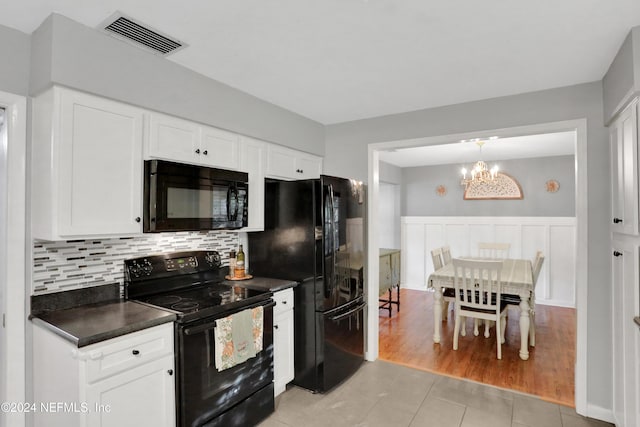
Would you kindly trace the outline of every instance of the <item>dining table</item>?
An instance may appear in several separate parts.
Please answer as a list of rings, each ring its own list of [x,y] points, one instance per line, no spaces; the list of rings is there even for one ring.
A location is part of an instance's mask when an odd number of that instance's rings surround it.
[[[501,277],[501,293],[518,296],[520,300],[520,312],[519,321],[521,340],[519,355],[522,360],[528,360],[529,354],[530,302],[533,291],[532,262],[527,259],[504,259]],[[440,343],[442,326],[443,289],[455,289],[453,264],[449,263],[432,273],[427,280],[428,289],[434,291],[434,330],[433,339],[434,343]],[[469,257],[461,259],[482,259]]]

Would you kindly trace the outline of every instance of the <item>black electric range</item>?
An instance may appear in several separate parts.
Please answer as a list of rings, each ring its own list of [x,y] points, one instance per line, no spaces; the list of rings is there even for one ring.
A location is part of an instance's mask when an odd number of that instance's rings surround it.
[[[177,426],[240,426],[257,424],[274,410],[273,391],[273,303],[272,292],[244,287],[240,281],[230,285],[224,282],[226,267],[222,266],[219,254],[214,251],[188,251],[141,257],[125,260],[125,295],[127,299],[174,312],[177,316],[175,328],[176,384]],[[254,307],[263,307],[263,349],[256,356],[228,369],[220,370],[215,365],[216,342],[214,335],[217,320]]]

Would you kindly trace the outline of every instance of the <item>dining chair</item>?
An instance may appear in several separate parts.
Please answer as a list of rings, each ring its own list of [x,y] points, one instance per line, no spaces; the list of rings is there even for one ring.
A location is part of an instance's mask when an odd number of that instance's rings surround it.
[[[510,247],[510,243],[500,243],[478,242],[478,255],[480,258],[493,259],[505,259],[509,257]]]
[[[453,290],[449,288],[442,288],[441,291],[443,296],[443,300],[442,321],[447,320],[449,309],[450,303],[454,303],[455,297]],[[434,271],[441,269],[445,264],[443,261],[443,253],[442,248],[437,248],[431,251],[432,262],[434,267]],[[449,255],[450,257],[450,250]]]
[[[449,246],[443,246],[442,248],[441,246],[442,261],[444,265],[446,265],[450,264],[452,260],[450,248]]]
[[[453,350],[458,350],[458,341],[460,328],[465,321],[467,317],[495,322],[496,326],[497,358],[502,359],[501,343],[505,332],[507,304],[501,300],[501,276],[504,262],[495,260],[464,260],[455,258],[452,260],[454,269],[454,283],[456,299]]]

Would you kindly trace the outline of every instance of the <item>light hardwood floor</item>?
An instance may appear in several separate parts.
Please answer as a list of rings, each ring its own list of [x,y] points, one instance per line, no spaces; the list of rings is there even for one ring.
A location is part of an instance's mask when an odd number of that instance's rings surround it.
[[[502,348],[503,360],[496,359],[495,330],[491,328],[491,337],[487,339],[481,334],[477,337],[473,336],[473,320],[467,319],[467,337],[460,337],[458,351],[452,349],[454,314],[450,309],[448,321],[442,323],[442,339],[440,344],[433,343],[433,293],[421,291],[401,289],[401,311],[394,310],[391,318],[386,310],[380,310],[379,324],[380,350],[379,355],[380,359],[440,374],[467,379],[538,396],[548,401],[574,407],[574,380],[576,315],[575,309],[536,305],[536,347],[530,347],[530,358],[526,362],[519,358],[520,335],[518,322],[519,312],[516,307],[510,307],[506,335],[506,342]]]

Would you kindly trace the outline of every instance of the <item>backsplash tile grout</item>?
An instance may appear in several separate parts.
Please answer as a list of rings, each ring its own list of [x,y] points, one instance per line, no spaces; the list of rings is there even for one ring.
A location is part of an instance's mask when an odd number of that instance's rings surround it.
[[[145,234],[133,237],[61,241],[46,241],[34,240],[33,245],[33,279],[32,294],[37,295],[65,290],[78,289],[108,284],[119,283],[122,290],[124,279],[123,260],[139,256],[188,250],[214,250],[219,252],[224,264],[228,264],[228,252],[238,247],[239,242],[238,233],[226,231],[210,231],[208,232],[186,232]]]

